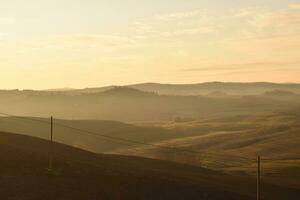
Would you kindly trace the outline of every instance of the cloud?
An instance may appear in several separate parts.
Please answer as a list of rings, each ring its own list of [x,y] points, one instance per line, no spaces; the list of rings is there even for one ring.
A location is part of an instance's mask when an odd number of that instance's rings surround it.
[[[176,35],[193,35],[201,33],[211,33],[215,31],[216,30],[212,27],[200,27],[196,28],[190,28],[186,29],[178,30],[173,33]]]
[[[157,20],[168,21],[182,19],[192,18],[206,15],[206,11],[202,10],[192,10],[194,11],[180,12],[166,14],[153,16],[155,17],[153,18]]]
[[[93,51],[97,51],[108,52],[124,48],[131,47],[137,43],[134,38],[125,35],[111,34],[63,34],[61,35],[51,35],[39,37],[29,37],[25,40],[21,39],[16,40],[5,43],[6,46],[12,46],[18,50],[16,51],[22,54],[29,52],[41,53],[51,51],[55,51],[59,52],[63,51],[68,52],[83,52],[88,50]],[[0,36],[0,42],[1,40],[1,34]]]
[[[286,9],[274,10],[270,9],[248,8],[241,8],[234,11],[232,10],[221,14],[202,10],[193,10],[182,12],[169,13],[161,15],[154,15],[150,17],[139,19],[131,26],[129,30],[121,30],[117,32],[109,34],[76,34],[52,36],[33,41],[31,47],[37,49],[73,49],[77,51],[81,49],[84,51],[88,49],[111,52],[115,50],[120,50],[129,49],[154,55],[158,54],[158,50],[167,53],[181,48],[196,53],[196,48],[199,48],[198,56],[204,58],[213,54],[219,54],[222,49],[224,56],[234,52],[229,52],[232,50],[241,49],[249,54],[250,50],[243,50],[247,48],[258,49],[266,47],[268,51],[273,46],[282,46],[288,42],[274,42],[270,45],[260,45],[251,41],[243,45],[238,46],[235,41],[245,40],[266,39],[284,36],[289,37],[297,32],[289,29],[280,28],[267,30],[262,28],[262,30],[256,27],[276,27],[280,24],[289,24],[294,26],[300,19],[299,14]],[[258,66],[258,63],[249,63],[247,64],[236,64],[224,66],[212,66],[219,70],[239,68],[245,67]],[[188,69],[185,71],[205,71],[204,67],[203,68]],[[257,56],[262,58],[257,60],[265,60],[262,53]],[[272,54],[278,53],[275,48]],[[269,63],[263,63],[266,65],[272,65]],[[209,51],[204,51],[205,47]],[[175,56],[183,55],[180,53]],[[230,51],[226,52],[227,48]],[[276,31],[279,29],[283,31]]]
[[[238,8],[240,9],[235,9],[230,11],[230,13],[228,13],[224,16],[223,17],[223,18],[228,19],[239,19],[243,18],[256,16],[258,14],[264,11],[256,8]]]
[[[216,26],[209,23],[207,11],[203,10],[189,10],[191,11],[169,13],[165,14],[157,15],[147,18],[141,19],[135,22],[133,28],[132,28],[136,33],[140,39],[154,38],[163,37],[164,39],[169,38],[169,39],[174,38],[181,36],[190,36],[194,35],[214,32],[216,30],[214,26]]]
[[[295,4],[290,4],[288,7],[291,9],[300,9],[300,3],[293,3]]]
[[[275,67],[279,67],[290,66],[288,67],[294,66],[298,66],[300,63],[300,61],[289,62],[279,61],[277,62],[261,62],[243,63],[237,64],[217,65],[213,65],[205,67],[193,68],[184,69],[183,71],[191,72],[200,71],[234,71],[238,70],[238,71],[251,69],[255,68],[263,70],[266,69],[271,69]]]
[[[0,25],[7,25],[14,24],[16,21],[16,19],[14,18],[5,17],[3,18],[0,17]]]
[[[132,45],[135,41],[135,40],[128,36],[124,36],[113,34],[109,35],[109,34],[105,35],[99,34],[75,34],[73,35],[62,35],[51,37],[48,42],[49,46],[51,47],[59,46],[68,48],[69,46],[70,48],[77,47],[83,47],[81,48],[88,47],[116,47]]]
[[[2,41],[5,35],[6,34],[4,34],[0,32],[0,41]]]
[[[277,39],[275,40],[285,39],[290,37],[294,38],[299,37],[300,17],[300,12],[296,12],[288,8],[275,9],[259,8],[241,8],[229,12],[225,15],[227,16],[224,25],[234,23],[238,25],[238,29],[234,30],[227,30],[231,32],[230,37],[227,41],[258,40],[266,40]],[[285,42],[281,42],[276,45],[283,45]],[[226,30],[226,25],[225,27],[223,30]]]
[[[238,38],[230,41],[237,41],[254,40],[267,40],[276,39],[278,40],[290,38],[298,38],[300,37],[300,33],[293,33],[277,34],[264,34],[260,35],[256,34],[251,34],[249,33],[247,37]]]
[[[184,28],[172,31],[167,31],[157,32],[160,36],[169,38],[172,37],[187,36],[191,36],[199,34],[204,34],[211,33],[215,31],[216,31],[214,27],[200,27],[196,28]]]
[[[291,28],[295,28],[295,24],[296,25],[300,24],[300,12],[293,10],[300,7],[300,4],[294,4],[286,8],[277,9],[273,8],[261,8],[257,7],[241,8],[229,10],[226,14],[220,17],[224,20],[224,24],[236,23],[240,24],[239,29],[244,29],[244,30],[248,29],[248,30],[252,28],[254,31],[256,27],[256,32],[266,29],[277,28],[277,30],[288,27]],[[280,30],[283,31],[285,30]]]
[[[286,10],[274,11],[268,10],[270,11],[257,11],[257,13],[253,15],[251,20],[250,21],[251,24],[261,28],[274,27],[279,27],[292,25],[296,25],[300,24],[300,13],[296,12],[291,12],[290,10]]]
[[[290,9],[270,9],[249,7],[251,8],[242,8],[230,10],[221,15],[203,10],[193,10],[182,12],[169,13],[160,15],[156,15],[150,18],[141,20],[135,23],[135,30],[141,38],[158,37],[162,37],[172,39],[182,36],[192,36],[210,33],[214,33],[224,38],[228,36],[236,38],[245,37],[255,37],[259,35],[295,33],[296,25],[300,25],[300,12],[294,12]],[[298,4],[292,5],[295,9],[298,5]],[[235,28],[236,25],[240,25],[238,29]]]

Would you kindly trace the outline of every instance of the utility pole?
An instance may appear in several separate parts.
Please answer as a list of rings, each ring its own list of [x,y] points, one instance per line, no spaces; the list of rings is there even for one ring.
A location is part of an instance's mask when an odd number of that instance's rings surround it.
[[[261,195],[260,192],[261,194],[260,188],[261,182],[260,178],[261,180],[261,158],[262,157],[258,156],[257,163],[257,200],[260,200]]]
[[[50,144],[50,148],[49,163],[49,169],[51,172],[52,168],[53,152],[53,118],[51,115],[51,120],[50,135],[50,139],[51,139]]]

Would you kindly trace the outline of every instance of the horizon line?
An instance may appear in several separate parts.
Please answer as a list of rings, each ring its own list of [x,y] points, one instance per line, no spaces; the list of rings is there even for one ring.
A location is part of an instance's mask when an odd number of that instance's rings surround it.
[[[166,85],[180,86],[187,85],[192,85],[211,84],[215,83],[232,84],[273,84],[286,85],[290,84],[292,85],[296,85],[300,84],[300,82],[272,82],[256,81],[242,82],[234,81],[230,82],[222,81],[211,81],[207,82],[203,82],[187,83],[171,83],[151,82],[141,82],[137,83],[127,84],[113,85],[115,84],[100,86],[95,86],[78,88],[68,87],[64,87],[48,88],[42,89],[22,88],[10,88],[6,89],[4,88],[0,88],[0,91],[10,91],[14,90],[23,91],[29,90],[36,91],[53,91],[57,90],[66,91],[75,90],[94,89],[98,88],[115,87],[128,87],[132,86],[149,84]]]

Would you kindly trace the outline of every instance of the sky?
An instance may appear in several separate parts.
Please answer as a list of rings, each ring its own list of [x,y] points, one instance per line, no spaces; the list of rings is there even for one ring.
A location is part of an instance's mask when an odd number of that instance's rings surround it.
[[[233,82],[261,82],[300,83],[300,0],[188,0],[47,0],[0,0],[0,89],[33,89],[97,87],[109,85],[123,85],[146,82],[173,83],[179,84],[188,83],[197,83],[214,81]]]

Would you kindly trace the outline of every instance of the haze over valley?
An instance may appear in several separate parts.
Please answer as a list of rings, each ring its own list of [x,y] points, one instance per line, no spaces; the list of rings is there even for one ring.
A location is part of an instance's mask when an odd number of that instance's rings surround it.
[[[244,0],[240,1],[218,0],[85,0],[25,0],[0,1],[0,199],[7,200],[252,200],[300,200],[300,0]]]
[[[300,98],[299,91],[300,85],[296,84],[248,83],[205,83],[193,85],[178,85],[144,84],[129,86],[114,86],[102,88],[36,91],[32,90],[11,90],[1,91],[1,116],[0,121],[1,131],[16,133],[45,139],[49,139],[49,113],[55,117],[54,133],[54,141],[92,152],[100,153],[143,157],[181,163],[234,174],[244,173],[250,175],[255,174],[255,162],[236,164],[242,161],[241,158],[255,159],[258,154],[267,159],[274,159],[265,162],[265,169],[270,172],[293,171],[299,167],[299,143]],[[276,178],[281,180],[280,184],[295,188],[299,187],[295,174],[287,180],[287,173]],[[282,159],[286,160],[278,163],[275,159]],[[171,149],[175,147],[175,153]],[[270,178],[270,183],[274,179]]]

